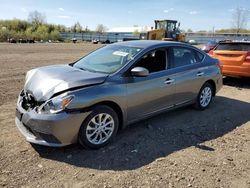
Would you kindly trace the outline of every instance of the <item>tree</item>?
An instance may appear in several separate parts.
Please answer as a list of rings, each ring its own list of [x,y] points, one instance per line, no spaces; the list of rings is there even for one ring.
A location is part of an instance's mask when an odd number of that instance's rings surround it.
[[[1,28],[0,29],[0,41],[8,41],[6,40],[12,37],[11,33],[7,28],[3,27]]]
[[[76,22],[72,27],[72,31],[75,33],[81,33],[82,31],[82,27],[79,22]]]
[[[49,35],[49,39],[51,40],[55,40],[53,41],[58,40],[60,39],[60,33],[56,30],[52,31]]]
[[[9,27],[7,27],[11,30],[20,31],[25,31],[28,26],[29,25],[27,21],[20,20],[16,19],[11,20],[13,21],[9,21],[9,25],[8,23]]]
[[[140,34],[141,33],[137,30],[139,29],[135,29],[133,33],[134,36],[139,36]]]
[[[35,33],[35,37],[40,40],[47,40],[49,37],[48,27],[45,25],[40,25],[37,29]]]
[[[62,25],[57,25],[56,27],[56,31],[57,30],[60,32],[66,32],[66,26]]]
[[[90,30],[87,25],[84,30],[85,33],[90,32]]]
[[[107,31],[107,27],[102,24],[98,24],[96,28],[96,32],[101,34]]]
[[[33,36],[33,28],[32,27],[28,27],[25,32],[26,38],[31,39],[35,38]]]
[[[28,22],[29,21],[14,19],[12,20],[0,20],[0,42],[5,41],[12,38],[17,40],[20,39],[24,39],[45,40],[59,40],[60,38],[60,32],[65,32],[66,28],[66,27],[62,25],[58,25],[43,23],[40,21],[41,23],[35,27],[34,26],[33,24]]]
[[[235,9],[233,13],[233,18],[232,20],[233,28],[236,29],[236,33],[237,33],[241,32],[239,31],[246,28],[249,16],[249,10],[246,10],[248,9],[238,7],[238,8]]]
[[[45,14],[43,14],[37,11],[32,11],[34,12],[30,12],[28,16],[28,21],[37,29],[39,25],[45,24],[46,22],[46,18]]]

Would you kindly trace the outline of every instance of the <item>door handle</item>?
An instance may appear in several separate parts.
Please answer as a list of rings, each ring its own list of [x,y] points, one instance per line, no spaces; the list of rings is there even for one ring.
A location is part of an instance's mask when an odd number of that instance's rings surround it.
[[[199,72],[198,71],[197,76],[199,76],[199,77],[204,75],[204,72]]]
[[[174,82],[176,80],[172,79],[169,79],[169,78],[165,80],[164,84],[170,84]]]

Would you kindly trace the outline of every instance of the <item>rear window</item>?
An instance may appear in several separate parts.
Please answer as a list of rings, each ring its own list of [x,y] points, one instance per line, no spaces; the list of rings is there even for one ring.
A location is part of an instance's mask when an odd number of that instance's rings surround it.
[[[216,48],[215,50],[223,50],[238,51],[250,51],[250,43],[220,43]]]

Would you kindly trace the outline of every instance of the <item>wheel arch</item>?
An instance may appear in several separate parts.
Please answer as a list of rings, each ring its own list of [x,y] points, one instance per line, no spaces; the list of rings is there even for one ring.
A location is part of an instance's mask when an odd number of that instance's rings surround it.
[[[213,87],[213,96],[215,96],[216,92],[216,85],[214,80],[210,79],[211,80],[208,80],[203,84],[208,83]]]
[[[99,102],[95,104],[90,107],[91,108],[101,105],[103,105],[107,106],[111,108],[117,113],[119,121],[119,126],[118,128],[119,130],[124,128],[125,124],[124,123],[124,114],[120,106],[116,103],[112,101],[101,101],[103,102]]]

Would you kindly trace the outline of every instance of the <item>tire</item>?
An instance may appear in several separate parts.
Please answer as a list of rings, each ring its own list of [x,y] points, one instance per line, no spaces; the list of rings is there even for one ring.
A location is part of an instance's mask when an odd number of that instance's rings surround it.
[[[83,147],[91,149],[98,149],[106,145],[112,141],[116,135],[119,126],[119,122],[117,113],[111,108],[107,106],[101,105],[100,105],[93,108],[92,111],[82,124],[79,132],[78,139],[79,142]]]
[[[212,101],[214,90],[213,86],[207,82],[202,86],[202,87],[199,92],[198,96],[197,96],[195,104],[195,108],[199,110],[204,110],[209,107],[209,106]]]

